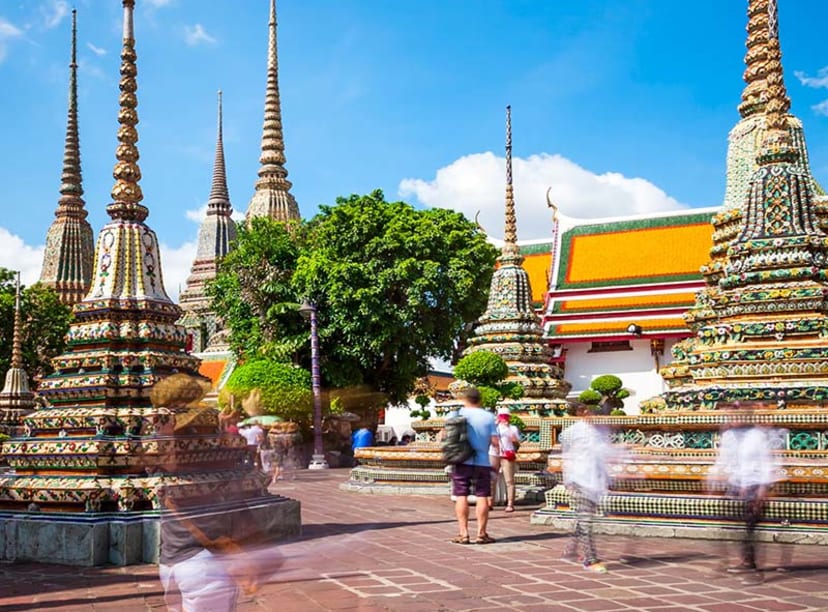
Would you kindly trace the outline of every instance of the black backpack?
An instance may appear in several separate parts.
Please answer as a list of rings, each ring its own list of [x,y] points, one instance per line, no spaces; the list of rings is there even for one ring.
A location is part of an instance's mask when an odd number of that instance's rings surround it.
[[[444,431],[444,437],[442,443],[442,456],[445,463],[451,465],[456,465],[461,464],[475,456],[475,450],[471,444],[468,437],[468,424],[466,418],[461,416],[448,418],[445,422]]]

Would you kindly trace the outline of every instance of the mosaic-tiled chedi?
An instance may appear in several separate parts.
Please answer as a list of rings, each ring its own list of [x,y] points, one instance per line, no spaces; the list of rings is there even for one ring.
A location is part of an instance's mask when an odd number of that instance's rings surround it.
[[[542,415],[552,412],[554,408],[560,406],[571,386],[563,380],[562,369],[553,363],[552,348],[544,341],[540,318],[532,306],[529,276],[522,266],[523,258],[517,244],[517,229],[512,174],[511,112],[507,106],[506,153],[505,227],[504,242],[491,283],[487,308],[479,320],[465,354],[485,350],[500,355],[509,366],[507,381],[519,383],[524,388],[524,399],[514,402],[512,410],[525,411],[531,406],[531,411]]]
[[[63,164],[60,189],[60,197],[54,220],[47,233],[40,282],[55,289],[61,301],[68,305],[73,305],[85,296],[90,286],[93,264],[93,230],[86,219],[87,213],[83,196],[79,142],[77,84],[77,44],[76,11],[72,11],[72,39],[70,69],[68,111]]]
[[[156,234],[144,223],[148,213],[139,184],[141,173],[139,168],[136,63],[133,29],[134,0],[124,0],[124,35],[121,64],[119,127],[111,204],[106,208],[111,220],[100,232],[90,293],[74,307],[75,320],[68,334],[68,351],[54,360],[55,373],[43,379],[39,391],[51,407],[34,413],[24,419],[25,436],[4,443],[2,450],[14,473],[0,478],[0,508],[26,509],[31,504],[42,510],[134,510],[158,507],[157,491],[160,486],[179,486],[214,491],[232,484],[232,489],[257,496],[264,492],[260,475],[236,469],[246,444],[237,436],[219,436],[216,411],[204,410],[195,418],[186,408],[153,406],[149,397],[154,385],[175,373],[195,375],[199,361],[184,352],[185,332],[176,322],[182,312],[164,292]],[[176,454],[177,472],[167,473],[165,457]],[[181,429],[180,417],[189,420],[188,436],[171,435]]]
[[[20,432],[23,417],[32,412],[36,405],[34,395],[29,389],[28,374],[22,366],[22,329],[20,295],[20,280],[18,272],[14,313],[14,323],[10,366],[5,376],[4,386],[0,392],[0,433],[8,435],[15,435]]]
[[[768,65],[768,19],[769,0],[750,0],[748,8],[748,17],[744,80],[746,84],[738,110],[742,118],[730,132],[728,142],[725,201],[721,211],[713,217],[713,243],[710,262],[700,268],[708,288],[698,294],[696,306],[684,317],[694,333],[703,325],[715,322],[717,315],[710,306],[711,296],[716,292],[728,261],[728,247],[738,236],[743,224],[744,205],[749,183],[759,164],[758,155],[767,131],[766,109],[767,105],[766,80]],[[786,94],[782,101],[782,112],[787,119],[786,127],[797,155],[793,165],[807,176],[805,180],[811,184],[812,206],[823,228],[828,228],[828,202],[822,189],[811,175],[805,137],[801,121],[789,113],[790,101]],[[676,346],[673,363],[662,372],[669,385],[680,385],[690,380],[687,361],[688,352],[697,344],[696,338],[690,338]]]
[[[528,275],[521,265],[523,261],[517,242],[516,218],[512,179],[511,111],[507,106],[506,127],[506,178],[504,243],[491,283],[487,308],[479,321],[465,354],[486,350],[500,355],[509,366],[507,381],[520,383],[524,390],[524,397],[519,400],[503,400],[499,404],[522,416],[526,427],[523,433],[524,441],[519,451],[517,483],[524,488],[544,488],[544,479],[537,476],[538,469],[544,467],[550,446],[540,438],[541,416],[561,410],[565,405],[564,397],[570,388],[558,366],[552,363],[553,356],[550,348],[543,340],[540,319],[531,304],[532,292]],[[443,418],[412,424],[417,433],[417,443],[405,448],[387,447],[358,449],[356,455],[362,465],[351,472],[352,481],[402,486],[422,492],[424,485],[447,482],[437,436],[443,426]],[[437,411],[443,414],[460,403],[455,401],[438,405]]]
[[[664,395],[668,408],[714,408],[719,401],[754,400],[777,403],[781,408],[820,406],[828,396],[824,378],[828,370],[828,322],[826,262],[828,236],[821,230],[815,203],[815,184],[809,169],[800,130],[789,130],[788,99],[784,84],[774,2],[770,3],[763,76],[766,126],[756,158],[756,164],[741,209],[740,230],[728,244],[726,255],[717,271],[717,284],[700,293],[688,317],[697,335],[694,341],[685,345],[685,376]],[[751,18],[756,4],[768,9],[768,2],[751,2]],[[745,96],[749,102],[752,91],[749,86]]]
[[[254,194],[249,203],[246,215],[248,219],[257,216],[269,217],[279,221],[294,221],[300,219],[298,204],[290,192],[291,182],[287,179],[288,173],[285,167],[286,160],[278,77],[277,28],[275,0],[271,0],[270,7],[267,76],[264,119],[261,147],[260,166]]]
[[[741,419],[769,427],[782,466],[764,512],[765,528],[784,540],[828,543],[824,526],[828,520],[828,416],[824,410],[828,367],[828,321],[826,263],[828,236],[820,229],[815,201],[815,184],[799,148],[802,142],[790,128],[778,33],[776,0],[751,0],[751,22],[765,23],[766,39],[762,84],[755,98],[764,101],[765,129],[741,209],[739,231],[729,243],[717,283],[700,293],[693,314],[705,308],[706,316],[695,320],[696,339],[684,345],[682,373],[667,380],[673,385],[661,398],[668,409],[633,417],[601,417],[598,422],[614,428],[616,440],[633,446],[625,462],[614,467],[615,481],[604,505],[604,522],[615,532],[624,523],[636,529],[643,524],[654,533],[691,535],[690,529],[727,526],[738,514],[734,502],[708,493],[705,484],[717,452],[721,429],[733,419],[726,409],[754,408]],[[547,506],[533,517],[537,522],[554,522],[568,515],[568,495],[561,486],[547,493]],[[551,438],[572,421],[568,419],[550,419],[543,424]],[[561,455],[552,453],[548,469],[559,478],[561,470]],[[768,11],[766,20],[757,20],[756,6]]]
[[[215,279],[219,262],[229,251],[231,242],[236,238],[236,225],[231,216],[233,211],[228,192],[225,165],[222,129],[222,99],[219,91],[218,96],[218,123],[215,160],[213,170],[211,191],[207,204],[206,216],[200,227],[196,255],[186,287],[180,297],[180,305],[184,313],[179,323],[185,327],[190,339],[191,350],[196,353],[204,351],[218,330],[219,324],[206,293],[206,284]]]

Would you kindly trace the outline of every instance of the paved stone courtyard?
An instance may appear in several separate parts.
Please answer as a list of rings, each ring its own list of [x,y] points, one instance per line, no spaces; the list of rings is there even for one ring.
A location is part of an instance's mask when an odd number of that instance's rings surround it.
[[[347,476],[345,469],[326,472],[301,472],[295,480],[282,483],[273,489],[303,503],[304,534],[301,539],[278,546],[284,562],[272,580],[239,604],[240,611],[312,612],[325,610],[388,611],[524,610],[608,612],[630,610],[732,612],[809,610],[828,610],[828,565],[825,548],[766,546],[761,551],[765,582],[750,586],[723,571],[721,543],[683,540],[599,538],[599,550],[608,561],[610,574],[592,575],[577,565],[559,561],[565,537],[529,523],[529,507],[510,515],[496,510],[489,531],[499,542],[488,546],[460,546],[446,542],[456,533],[450,501],[446,498],[369,495],[340,491],[338,486]],[[37,610],[131,612],[166,609],[155,566],[86,569],[31,564],[27,565],[0,565],[0,612]],[[782,561],[788,572],[775,571]]]

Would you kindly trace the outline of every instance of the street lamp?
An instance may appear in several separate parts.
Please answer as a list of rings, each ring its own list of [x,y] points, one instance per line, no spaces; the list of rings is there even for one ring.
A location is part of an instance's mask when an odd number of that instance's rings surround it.
[[[314,441],[314,451],[308,468],[317,470],[329,468],[325,458],[322,437],[322,424],[321,385],[319,361],[319,347],[317,321],[317,310],[316,305],[304,300],[297,310],[305,319],[310,321],[312,390],[314,404],[313,417]]]

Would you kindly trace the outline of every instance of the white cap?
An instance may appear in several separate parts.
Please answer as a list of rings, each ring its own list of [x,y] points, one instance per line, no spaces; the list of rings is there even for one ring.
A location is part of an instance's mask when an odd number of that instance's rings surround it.
[[[502,407],[497,410],[497,415],[506,414],[504,415],[509,415],[511,414],[509,409],[504,407]]]

